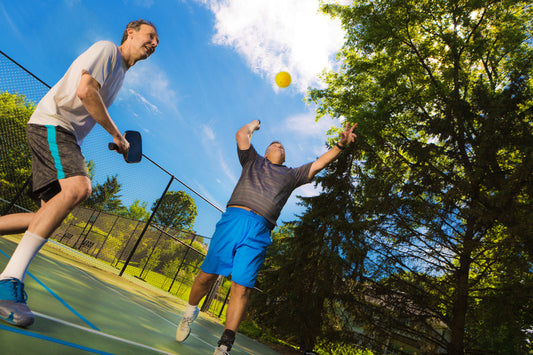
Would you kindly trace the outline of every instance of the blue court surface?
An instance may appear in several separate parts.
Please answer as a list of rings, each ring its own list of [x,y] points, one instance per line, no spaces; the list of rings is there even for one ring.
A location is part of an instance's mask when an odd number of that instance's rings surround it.
[[[25,329],[0,322],[0,354],[167,354],[212,354],[224,326],[208,315],[201,313],[193,325],[190,337],[182,344],[175,342],[175,332],[184,310],[184,302],[165,292],[128,276],[120,277],[103,265],[92,265],[83,261],[83,256],[50,240],[31,264],[25,280],[25,289],[28,295],[28,304],[36,316],[35,324]],[[279,354],[266,346],[238,333],[231,355],[250,354]],[[0,271],[4,268],[19,238],[11,236],[0,236]]]

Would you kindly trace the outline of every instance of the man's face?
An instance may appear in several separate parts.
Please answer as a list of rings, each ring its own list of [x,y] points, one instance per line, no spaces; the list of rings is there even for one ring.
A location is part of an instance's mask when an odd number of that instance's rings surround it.
[[[284,148],[282,144],[278,142],[273,142],[267,149],[265,154],[265,158],[269,160],[271,162],[275,164],[282,165],[285,161],[285,152]]]
[[[150,26],[151,25],[142,24],[137,32],[133,29],[128,29],[128,38],[132,43],[132,47],[138,56],[138,60],[142,60],[148,58],[155,50],[158,45],[159,41],[158,35],[154,27]]]

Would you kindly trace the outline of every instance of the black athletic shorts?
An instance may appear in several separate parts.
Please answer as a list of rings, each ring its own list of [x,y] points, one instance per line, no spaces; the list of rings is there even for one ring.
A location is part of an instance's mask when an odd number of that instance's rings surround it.
[[[83,155],[74,135],[63,127],[47,125],[41,125],[29,124],[27,127],[27,136],[32,155],[32,174],[33,194],[46,201],[56,195],[61,189],[58,181],[65,178],[76,176],[89,176]]]

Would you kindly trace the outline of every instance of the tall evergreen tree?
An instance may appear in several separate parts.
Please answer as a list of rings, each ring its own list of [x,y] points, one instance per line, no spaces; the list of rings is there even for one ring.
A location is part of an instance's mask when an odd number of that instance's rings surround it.
[[[126,210],[120,198],[121,198],[120,191],[122,187],[118,181],[117,174],[107,178],[103,184],[98,184],[94,187],[91,196],[84,203],[84,205],[90,208],[101,210],[111,213],[118,214],[125,214]]]
[[[338,57],[341,63],[339,71],[325,74],[327,88],[309,91],[309,100],[318,103],[318,116],[346,117],[359,124],[358,159],[353,162],[352,171],[358,178],[354,191],[355,206],[352,227],[364,237],[370,249],[365,267],[365,282],[358,285],[364,296],[354,308],[369,333],[385,341],[400,335],[408,337],[420,351],[432,352],[442,348],[452,354],[485,352],[524,353],[530,348],[525,330],[533,325],[531,264],[533,252],[532,165],[533,138],[532,113],[533,92],[532,7],[527,1],[431,0],[379,0],[375,1],[356,1],[350,6],[326,5],[326,12],[341,19],[346,32],[346,42]],[[510,291],[517,297],[497,313],[506,316],[496,319],[487,315]],[[496,337],[486,337],[487,331],[501,330]]]

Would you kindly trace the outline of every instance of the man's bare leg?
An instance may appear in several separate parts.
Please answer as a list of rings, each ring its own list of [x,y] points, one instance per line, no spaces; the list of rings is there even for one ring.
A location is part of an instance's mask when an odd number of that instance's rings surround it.
[[[176,332],[176,339],[179,343],[185,341],[188,337],[191,331],[191,324],[196,318],[199,312],[198,304],[201,300],[208,292],[211,287],[218,277],[216,274],[210,274],[200,271],[200,272],[195,279],[189,295],[189,301],[183,316],[182,320],[181,320]]]
[[[0,275],[0,317],[12,324],[23,327],[31,325],[34,321],[34,316],[26,303],[24,295],[24,278],[26,271],[33,259],[57,227],[74,207],[87,198],[91,192],[91,186],[90,179],[85,176],[77,176],[60,180],[61,191],[41,207],[34,215],[29,224],[27,229],[5,268]],[[28,221],[23,219],[22,225]]]
[[[218,274],[209,274],[202,271],[196,276],[194,282],[190,292],[189,299],[189,304],[197,307],[201,300],[208,292],[211,287],[218,277]]]
[[[54,231],[73,208],[89,196],[91,190],[90,179],[85,176],[76,176],[69,178],[60,180],[62,190],[46,203],[43,203],[41,208],[33,215],[26,231],[6,266],[0,275],[0,279],[17,279],[23,283],[26,271],[33,259]],[[23,226],[28,221],[27,217],[23,217],[19,223],[19,227]]]
[[[91,180],[86,176],[76,176],[59,180],[61,187],[61,191],[40,208],[35,214],[28,227],[28,231],[44,238],[48,239],[54,231],[61,223],[68,214],[78,205],[90,196],[91,192]]]
[[[247,307],[250,295],[252,289],[238,284],[232,281],[231,288],[231,294],[229,303],[228,308],[226,314],[226,318],[225,329],[229,329],[236,332],[241,322]]]
[[[214,352],[216,354],[229,352],[233,345],[237,331],[246,310],[251,292],[252,289],[238,284],[232,281],[231,288],[231,294],[226,316],[225,329],[218,343],[219,348]]]
[[[24,233],[27,229],[32,220],[36,213],[27,212],[29,213],[17,213],[5,215],[0,218],[0,235],[8,235],[13,234]]]

